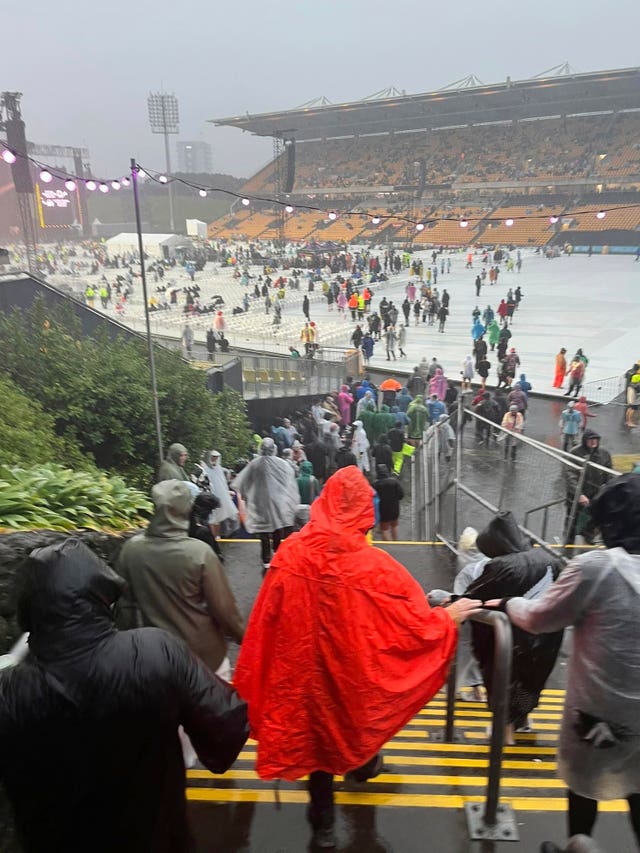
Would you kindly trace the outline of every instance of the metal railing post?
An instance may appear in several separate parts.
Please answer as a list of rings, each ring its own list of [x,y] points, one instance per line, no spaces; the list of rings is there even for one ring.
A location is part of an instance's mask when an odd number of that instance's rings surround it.
[[[436,536],[440,533],[440,495],[441,491],[440,486],[439,456],[437,442],[434,442],[434,451],[432,456],[433,462],[434,492],[434,514],[435,530]]]
[[[424,501],[424,515],[425,539],[430,540],[432,535],[431,530],[429,500],[429,477],[428,454],[428,445],[424,445],[421,449],[422,474],[423,478],[423,493],[422,497]]]
[[[567,546],[572,526],[575,526],[576,519],[579,503],[579,498],[582,493],[587,470],[588,462],[585,461],[579,476],[570,511],[565,523],[565,527],[563,539],[563,547]],[[573,537],[575,540],[575,532]]]
[[[460,497],[459,483],[461,478],[462,462],[462,443],[464,420],[464,401],[465,393],[461,387],[457,401],[457,430],[456,453],[456,474],[454,486],[453,535],[454,542],[458,542],[458,508]]]
[[[451,662],[447,684],[447,700],[445,724],[444,738],[444,742],[451,743],[456,740],[455,729],[455,713],[456,693],[457,671],[457,654]]]
[[[412,533],[412,540],[417,541],[416,530],[416,507],[417,503],[416,496],[416,477],[415,473],[416,461],[416,454],[414,453],[411,457],[410,474],[412,505],[411,521]]]
[[[489,826],[495,825],[499,796],[501,768],[505,729],[507,723],[511,673],[512,645],[512,633],[507,615],[495,613],[489,621],[494,630],[493,693],[495,697],[489,761],[489,775],[485,813],[485,823]]]
[[[471,616],[469,620],[490,626],[494,632],[493,685],[492,694],[492,725],[489,758],[489,768],[486,800],[484,804],[466,803],[465,808],[470,836],[471,840],[489,839],[493,840],[518,841],[518,834],[515,816],[511,807],[499,802],[502,760],[505,732],[508,716],[512,654],[512,635],[511,626],[506,614],[495,611],[482,611]]]

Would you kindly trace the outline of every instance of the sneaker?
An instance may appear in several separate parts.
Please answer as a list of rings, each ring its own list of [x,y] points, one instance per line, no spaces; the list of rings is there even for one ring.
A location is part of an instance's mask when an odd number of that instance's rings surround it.
[[[335,833],[333,825],[329,826],[324,826],[314,830],[311,843],[312,847],[320,849],[334,849],[337,845]]]
[[[364,783],[380,774],[383,769],[384,761],[382,753],[378,753],[372,766],[368,763],[362,768],[358,768],[352,771],[348,771],[344,776],[344,781],[348,783],[356,782],[357,783]]]
[[[528,716],[523,722],[523,724],[515,728],[515,733],[531,733],[533,730],[531,726]]]
[[[485,701],[485,699],[482,688],[478,685],[473,685],[471,692],[471,701],[477,702],[481,702]]]

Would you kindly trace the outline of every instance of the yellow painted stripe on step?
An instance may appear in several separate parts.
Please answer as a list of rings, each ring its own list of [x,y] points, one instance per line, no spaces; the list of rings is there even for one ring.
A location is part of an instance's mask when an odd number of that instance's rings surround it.
[[[520,742],[531,742],[536,745],[540,742],[557,742],[559,738],[559,734],[546,733],[542,734],[538,733],[537,735],[533,734],[519,734],[515,735],[516,740]],[[464,737],[471,740],[477,741],[479,736],[477,731],[464,731]],[[554,753],[558,750],[554,749]]]
[[[434,753],[457,753],[462,752],[466,754],[488,754],[490,746],[483,744],[447,743],[427,741],[413,744],[409,742],[395,742],[391,741],[383,746],[383,751],[402,751],[407,750]],[[555,756],[557,752],[556,747],[533,745],[529,746],[506,746],[503,751],[507,755],[529,755],[536,757],[544,755]],[[255,760],[257,755],[255,750],[243,750],[237,758],[244,760]],[[394,760],[400,760],[403,756],[394,756]],[[410,755],[403,758],[412,759]]]
[[[396,743],[391,741],[384,745],[383,750],[398,751],[406,750],[435,753],[445,752],[450,753],[462,752],[466,754],[489,754],[489,746],[484,744],[449,743],[435,742],[423,742],[412,745],[408,742]],[[543,755],[555,756],[557,752],[556,747],[535,745],[527,746],[507,746],[503,749],[506,755],[529,755],[536,757]],[[256,758],[256,751],[243,750],[237,758],[247,760],[252,760]]]
[[[488,759],[455,758],[435,756],[408,756],[388,755],[386,763],[392,766],[408,766],[459,767],[487,769],[489,765]],[[502,763],[503,770],[526,770],[530,772],[555,772],[557,768],[556,762],[543,761],[539,759],[522,761],[505,759]],[[255,754],[240,754],[239,758],[246,760],[255,760]]]
[[[398,785],[427,785],[443,787],[487,787],[487,778],[481,775],[475,776],[458,776],[431,774],[415,774],[411,775],[390,773],[382,773],[368,781],[369,785],[391,784]],[[504,777],[501,781],[501,789],[517,788],[544,789],[561,789],[566,790],[566,783],[559,779]],[[230,770],[218,777],[206,770],[189,770],[186,778],[198,780],[221,778],[246,781],[250,780],[255,781],[259,778],[254,771],[244,770]],[[304,782],[308,777],[304,776],[299,781]]]
[[[489,762],[485,759],[479,758],[441,758],[414,756],[408,756],[404,759],[394,756],[393,761],[389,760],[389,764],[393,766],[399,765],[403,767],[477,767],[485,771],[489,766]],[[507,759],[502,764],[503,770],[526,770],[530,772],[554,772],[557,764],[553,761],[511,761]],[[259,779],[255,770],[233,769],[219,775],[231,779]],[[187,770],[187,779],[214,779],[217,775],[207,770]],[[417,776],[403,774],[404,779],[417,779]],[[441,776],[437,778],[445,779],[449,777]],[[481,776],[473,778],[485,778]],[[539,778],[535,784],[539,784]]]
[[[400,756],[395,755],[387,757],[386,763],[391,765],[412,766],[460,767],[479,768],[487,769],[489,765],[488,759],[456,758],[433,756]],[[556,762],[541,761],[541,759],[522,761],[504,759],[502,763],[503,770],[523,770],[541,772],[554,772],[557,768]]]
[[[481,720],[471,720],[463,716],[454,718],[457,725],[469,728],[485,729],[490,721],[489,719]],[[444,727],[446,721],[442,718],[436,719],[427,718],[419,723],[412,721],[407,725],[422,726],[423,728]],[[536,721],[534,728],[538,731],[560,731],[560,725],[556,723],[547,723]],[[414,730],[402,730],[396,734],[396,737],[416,736],[417,732]]]
[[[484,711],[487,713],[491,713],[487,705],[482,702],[476,702],[457,700],[455,706],[457,710],[471,710]],[[552,703],[540,705],[531,713],[557,712],[563,710],[564,701],[555,703],[551,700],[546,701]],[[429,703],[428,708],[446,709],[446,700],[433,700]]]
[[[439,795],[425,794],[399,794],[388,793],[344,792],[336,791],[335,796],[336,802],[341,805],[363,805],[376,806],[462,809],[466,802],[484,803],[484,796]],[[233,789],[187,788],[185,792],[187,800],[209,802],[245,802],[276,803],[276,791],[267,789]],[[511,805],[516,811],[565,812],[568,804],[565,797],[503,797],[500,802]],[[277,795],[279,802],[295,804],[308,804],[308,795],[306,791],[280,790]],[[626,801],[621,800],[599,802],[599,812],[626,812],[628,808]]]
[[[470,710],[466,708],[461,710],[457,706],[453,715],[457,718],[480,718],[491,719],[492,715],[490,710],[486,709]],[[443,709],[437,708],[429,708],[419,712],[418,716],[412,719],[407,725],[412,724],[419,724],[423,722],[425,718],[429,718],[433,716],[438,716],[442,714]],[[562,719],[562,713],[544,713],[537,710],[528,715],[531,720],[558,720]]]

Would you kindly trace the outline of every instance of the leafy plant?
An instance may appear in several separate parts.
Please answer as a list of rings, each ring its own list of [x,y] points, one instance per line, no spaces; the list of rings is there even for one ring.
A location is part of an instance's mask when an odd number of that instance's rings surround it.
[[[84,337],[79,321],[69,309],[50,308],[41,300],[36,300],[30,309],[0,316],[0,363],[8,375],[30,399],[35,400],[53,419],[55,433],[94,459],[99,468],[119,473],[137,486],[149,488],[158,464],[154,417],[146,345],[141,339],[120,337],[111,340],[105,329]],[[206,389],[203,375],[183,362],[178,354],[156,346],[156,368],[159,403],[165,446],[178,441],[188,447],[193,461],[204,450],[217,448],[229,465],[247,453],[250,445],[250,431],[244,403],[240,396],[230,391],[214,396]]]
[[[126,485],[122,478],[98,472],[75,472],[55,463],[28,468],[0,465],[0,528],[23,529],[45,529],[67,531],[83,528],[122,530],[138,525],[152,512],[152,503],[143,493]]]
[[[16,384],[0,371],[0,398],[2,402],[0,409],[0,464],[31,465],[35,463],[62,462],[75,468],[88,469],[94,467],[93,460],[81,453],[77,446],[56,434],[54,419],[45,412],[40,404],[23,393]]]

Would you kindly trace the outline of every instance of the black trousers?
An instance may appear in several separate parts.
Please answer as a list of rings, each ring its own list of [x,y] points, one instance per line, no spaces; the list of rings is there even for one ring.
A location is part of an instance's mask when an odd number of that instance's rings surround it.
[[[293,527],[285,527],[269,532],[260,533],[261,549],[261,558],[263,563],[269,563],[271,559],[273,545],[273,554],[275,554],[281,542],[289,536],[293,531]]]
[[[315,771],[309,774],[308,787],[310,798],[309,821],[314,829],[322,826],[333,825],[335,814],[333,787],[333,774],[322,771]],[[373,770],[378,760],[378,753],[361,767],[354,771],[354,775],[358,781],[366,781]]]
[[[597,817],[598,801],[581,796],[569,790],[568,795],[568,817],[569,837],[579,834],[590,836]],[[640,793],[627,796],[630,812],[630,818],[633,830],[637,840],[640,845]]]

